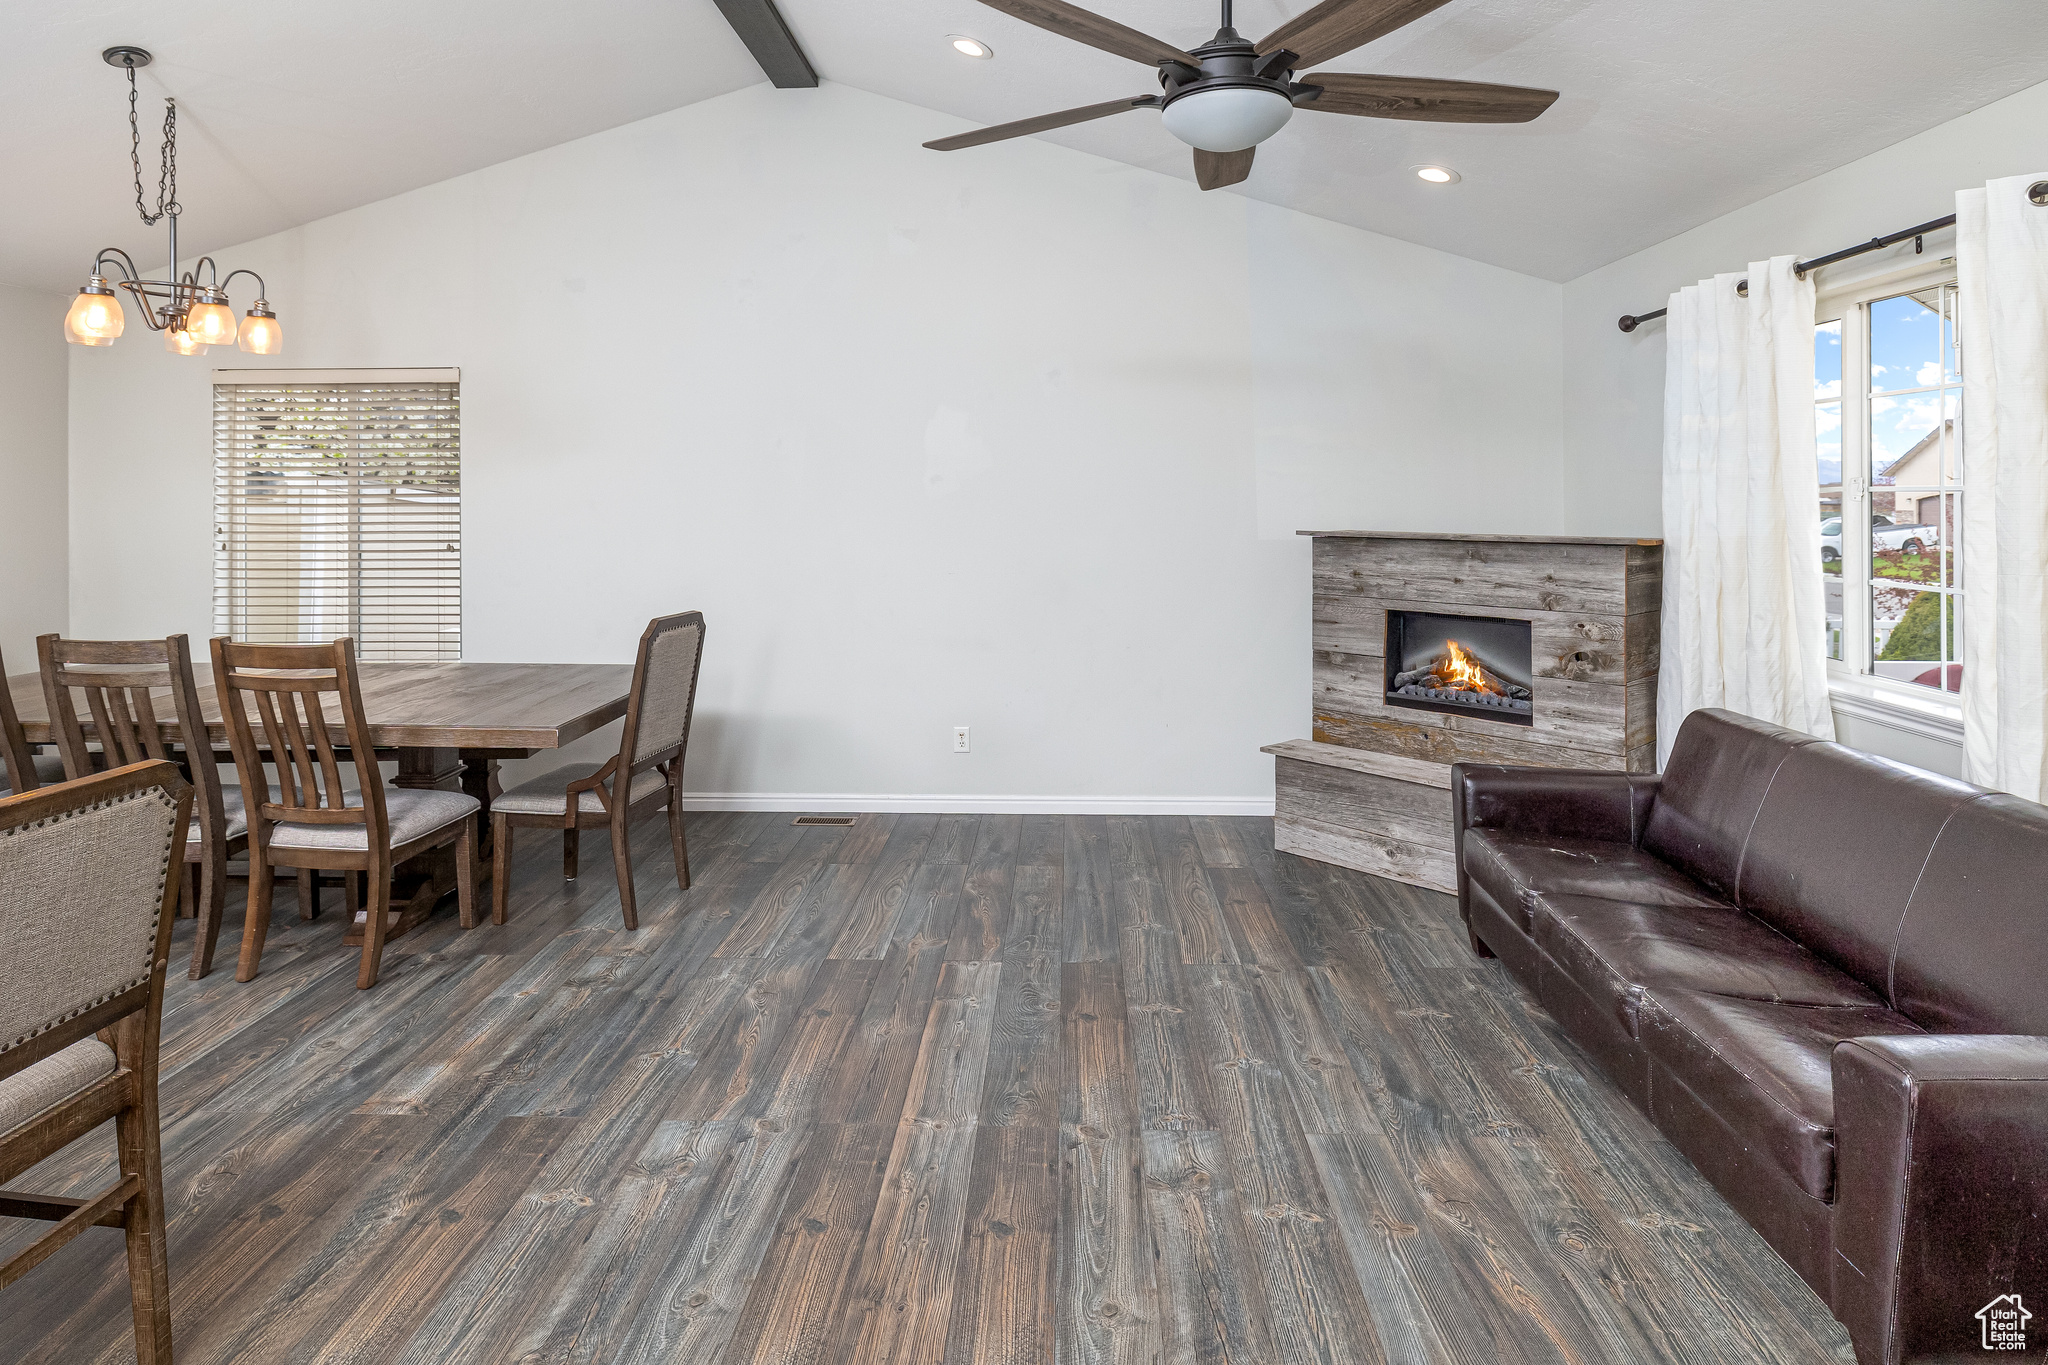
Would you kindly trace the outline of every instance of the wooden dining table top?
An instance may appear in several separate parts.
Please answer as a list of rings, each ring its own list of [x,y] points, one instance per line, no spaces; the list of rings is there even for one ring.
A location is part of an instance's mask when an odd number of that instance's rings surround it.
[[[357,665],[365,718],[378,748],[429,748],[536,751],[561,747],[625,715],[633,668],[628,664],[491,663],[457,662],[365,662]],[[7,684],[29,743],[55,743],[38,674],[9,676]],[[213,745],[224,746],[229,741],[209,663],[194,661],[194,671],[201,708]],[[175,721],[165,723],[166,738],[176,733]]]

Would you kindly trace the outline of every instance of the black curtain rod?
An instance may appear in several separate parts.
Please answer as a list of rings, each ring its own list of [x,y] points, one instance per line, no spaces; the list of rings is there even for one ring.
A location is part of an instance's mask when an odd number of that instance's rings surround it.
[[[1802,277],[1808,272],[1861,254],[1891,246],[1908,239],[1916,239],[1927,233],[1956,225],[1956,216],[1951,214],[1922,224],[1811,260],[1795,263],[1795,273]],[[1641,323],[1665,316],[1669,308],[1660,308],[1640,315],[1623,315],[1618,321],[1619,329],[1625,333],[1632,332]],[[2048,203],[2048,182],[2041,182],[2031,188],[2030,195],[2037,204]],[[1738,287],[1741,292],[1746,292],[1747,281],[1742,281]],[[2040,192],[2039,197],[2034,197],[2034,192]],[[1916,240],[1916,253],[1920,247]]]

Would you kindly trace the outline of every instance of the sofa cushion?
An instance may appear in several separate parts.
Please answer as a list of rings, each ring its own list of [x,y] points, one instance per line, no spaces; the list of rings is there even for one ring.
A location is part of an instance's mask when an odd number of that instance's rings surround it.
[[[1882,993],[1888,991],[1887,974],[1901,919],[1936,838],[1952,814],[1982,793],[1975,787],[1828,742],[1794,748],[1779,766],[1742,857],[1735,900],[1744,909]]]
[[[1816,738],[1723,710],[1703,709],[1688,714],[1681,727],[1643,833],[1642,847],[1708,886],[1720,897],[1734,899],[1742,851],[1779,766],[1796,748],[1820,742]]]
[[[1768,1002],[1805,1005],[1876,1006],[1885,1003],[1869,987],[1840,972],[1767,925],[1732,906],[1674,906],[1546,894],[1540,897],[1534,917],[1534,936],[1554,963],[1590,996],[1607,1004],[1621,1025],[1637,1035],[1640,1000],[1645,988],[1666,987]]]
[[[1890,970],[1892,1001],[1900,1011],[1932,1032],[2048,1035],[2048,927],[2044,927],[2043,901],[2048,889],[2048,808],[2015,796],[1987,793],[1956,810],[1936,839],[1905,910]]]
[[[1735,1133],[1743,1135],[1749,1150],[1789,1174],[1806,1193],[1825,1201],[1832,1201],[1835,1157],[1831,1051],[1842,1039],[1923,1032],[1912,1020],[1880,1005],[1797,1005],[1737,998],[1671,988],[1653,988],[1642,994],[1638,1033],[1646,1051]]]
[[[1540,893],[1596,896],[1649,903],[1714,906],[1724,903],[1674,868],[1625,843],[1579,838],[1561,838],[1494,830],[1466,830],[1461,844],[1465,873],[1483,888],[1529,932],[1536,896]]]

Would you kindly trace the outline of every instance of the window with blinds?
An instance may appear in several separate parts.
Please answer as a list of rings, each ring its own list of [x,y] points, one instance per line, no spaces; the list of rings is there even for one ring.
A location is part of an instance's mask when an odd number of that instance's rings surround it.
[[[460,658],[460,498],[459,371],[438,370],[254,371],[215,371],[215,631],[240,641],[262,643],[324,642],[352,636],[363,660],[454,660]]]

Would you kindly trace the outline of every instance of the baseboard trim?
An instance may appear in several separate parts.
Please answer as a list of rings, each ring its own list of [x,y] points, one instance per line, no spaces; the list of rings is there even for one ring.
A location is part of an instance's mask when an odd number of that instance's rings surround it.
[[[718,810],[833,813],[840,812],[1125,815],[1223,815],[1272,817],[1274,798],[1220,797],[937,795],[885,795],[881,794],[685,792],[681,800],[685,810]]]

